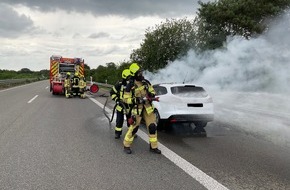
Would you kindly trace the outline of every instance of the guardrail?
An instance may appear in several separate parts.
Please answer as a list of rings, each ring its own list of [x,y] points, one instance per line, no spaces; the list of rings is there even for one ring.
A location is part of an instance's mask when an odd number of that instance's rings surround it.
[[[26,79],[12,79],[0,80],[0,89],[8,88],[13,87],[19,85],[25,84],[41,80],[37,78],[28,78]],[[111,88],[114,86],[110,84],[96,82],[92,82],[92,84],[96,84],[100,87]],[[90,84],[91,86],[91,82],[89,80],[87,83],[87,88],[89,88]]]
[[[87,86],[88,87],[89,87],[93,84],[95,84],[99,86],[100,87],[112,88],[114,85],[103,83],[96,82],[92,81],[88,81],[86,82]]]
[[[114,85],[103,83],[94,82],[96,83],[93,83],[103,87],[112,88],[113,86]]]

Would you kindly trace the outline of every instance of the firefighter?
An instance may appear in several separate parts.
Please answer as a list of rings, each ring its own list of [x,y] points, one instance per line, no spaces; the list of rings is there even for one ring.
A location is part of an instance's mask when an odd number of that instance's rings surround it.
[[[110,92],[111,97],[116,103],[116,120],[115,135],[115,139],[120,139],[120,137],[122,133],[122,128],[124,121],[124,112],[126,115],[127,121],[127,125],[129,128],[128,119],[129,117],[130,119],[130,110],[129,105],[124,103],[123,101],[123,97],[124,91],[126,87],[128,81],[131,75],[129,68],[122,71],[122,80],[116,83],[112,88]]]
[[[64,87],[65,85],[65,94],[66,98],[69,98],[71,95],[71,77],[70,72],[67,72],[66,75],[65,82]]]
[[[85,98],[85,95],[86,83],[84,75],[80,75],[79,86],[80,97],[83,98]]]
[[[73,95],[79,95],[79,83],[80,79],[78,71],[77,73],[76,71],[72,79],[72,89]]]
[[[132,105],[130,123],[131,123],[123,141],[124,151],[128,154],[132,153],[131,149],[131,145],[134,139],[134,134],[137,133],[142,118],[145,122],[146,126],[149,133],[149,146],[150,146],[149,150],[154,153],[161,154],[161,152],[158,148],[157,133],[156,117],[154,111],[154,106],[152,105],[152,101],[155,96],[155,92],[152,86],[148,80],[144,79],[142,72],[140,68],[137,63],[132,63],[129,68],[132,76],[132,78],[126,87],[124,95],[124,102],[128,104]]]

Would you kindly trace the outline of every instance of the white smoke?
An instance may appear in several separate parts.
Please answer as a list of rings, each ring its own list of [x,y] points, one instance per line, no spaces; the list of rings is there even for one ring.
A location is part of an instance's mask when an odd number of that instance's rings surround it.
[[[209,93],[213,97],[215,109],[215,122],[221,123],[225,126],[234,127],[258,136],[284,146],[290,147],[290,98],[289,100],[290,87],[290,10],[285,15],[275,20],[265,34],[253,39],[246,40],[241,37],[228,38],[223,49],[197,54],[194,50],[189,51],[187,56],[171,63],[165,68],[160,70],[155,74],[149,72],[145,73],[145,78],[149,79],[153,84],[167,82],[175,82],[180,83],[185,82],[202,85]]]
[[[207,52],[202,54],[197,54],[194,50],[189,51],[186,57],[171,63],[165,68],[160,70],[155,74],[148,72],[144,74],[152,83],[171,82],[189,82],[209,86],[213,86],[227,90],[252,91],[261,91],[279,93],[290,92],[290,24],[290,16],[288,11],[285,15],[271,24],[269,30],[263,35],[257,38],[248,40],[241,37],[228,38],[227,41],[222,49]]]

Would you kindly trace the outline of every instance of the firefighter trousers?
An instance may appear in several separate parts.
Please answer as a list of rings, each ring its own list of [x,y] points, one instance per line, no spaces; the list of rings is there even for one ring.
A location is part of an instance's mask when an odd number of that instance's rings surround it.
[[[124,139],[123,143],[124,147],[131,147],[131,143],[132,144],[134,139],[134,135],[137,133],[141,120],[144,119],[149,135],[149,142],[152,149],[153,147],[153,149],[158,147],[157,134],[156,117],[154,113],[154,112],[147,114],[147,113],[143,107],[143,109],[141,115],[136,115],[136,120],[135,124],[130,125]]]
[[[125,114],[123,113],[123,109],[122,111],[116,111],[116,121],[115,134],[117,134],[121,135],[122,133],[122,128],[124,121],[124,116]],[[128,122],[129,117],[130,119],[130,114],[127,114],[126,116],[127,124],[128,128],[130,126]]]
[[[70,87],[65,87],[65,96],[68,98],[71,94],[71,92]]]

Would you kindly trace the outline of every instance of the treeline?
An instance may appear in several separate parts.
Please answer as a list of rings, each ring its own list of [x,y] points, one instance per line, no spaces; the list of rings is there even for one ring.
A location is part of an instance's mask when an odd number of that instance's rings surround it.
[[[201,53],[208,50],[212,50],[222,48],[228,36],[234,36],[238,35],[250,40],[264,33],[269,27],[270,21],[276,17],[281,15],[290,7],[290,0],[261,0],[257,1],[253,0],[219,0],[217,1],[204,3],[200,1],[199,3],[200,7],[197,12],[195,19],[191,20],[185,18],[177,20],[175,19],[169,19],[153,27],[146,29],[144,38],[138,49],[134,49],[130,56],[130,61],[121,63],[117,65],[114,63],[107,63],[106,66],[100,66],[96,69],[90,70],[95,81],[113,84],[121,77],[121,73],[123,69],[128,67],[131,62],[136,62],[140,64],[144,70],[155,72],[170,63],[186,55],[191,48],[196,52]]]
[[[0,68],[0,80],[13,79],[37,79],[39,80],[48,79],[49,75],[49,70],[33,71],[27,68],[22,68],[22,69],[18,71],[8,70],[1,70]]]

